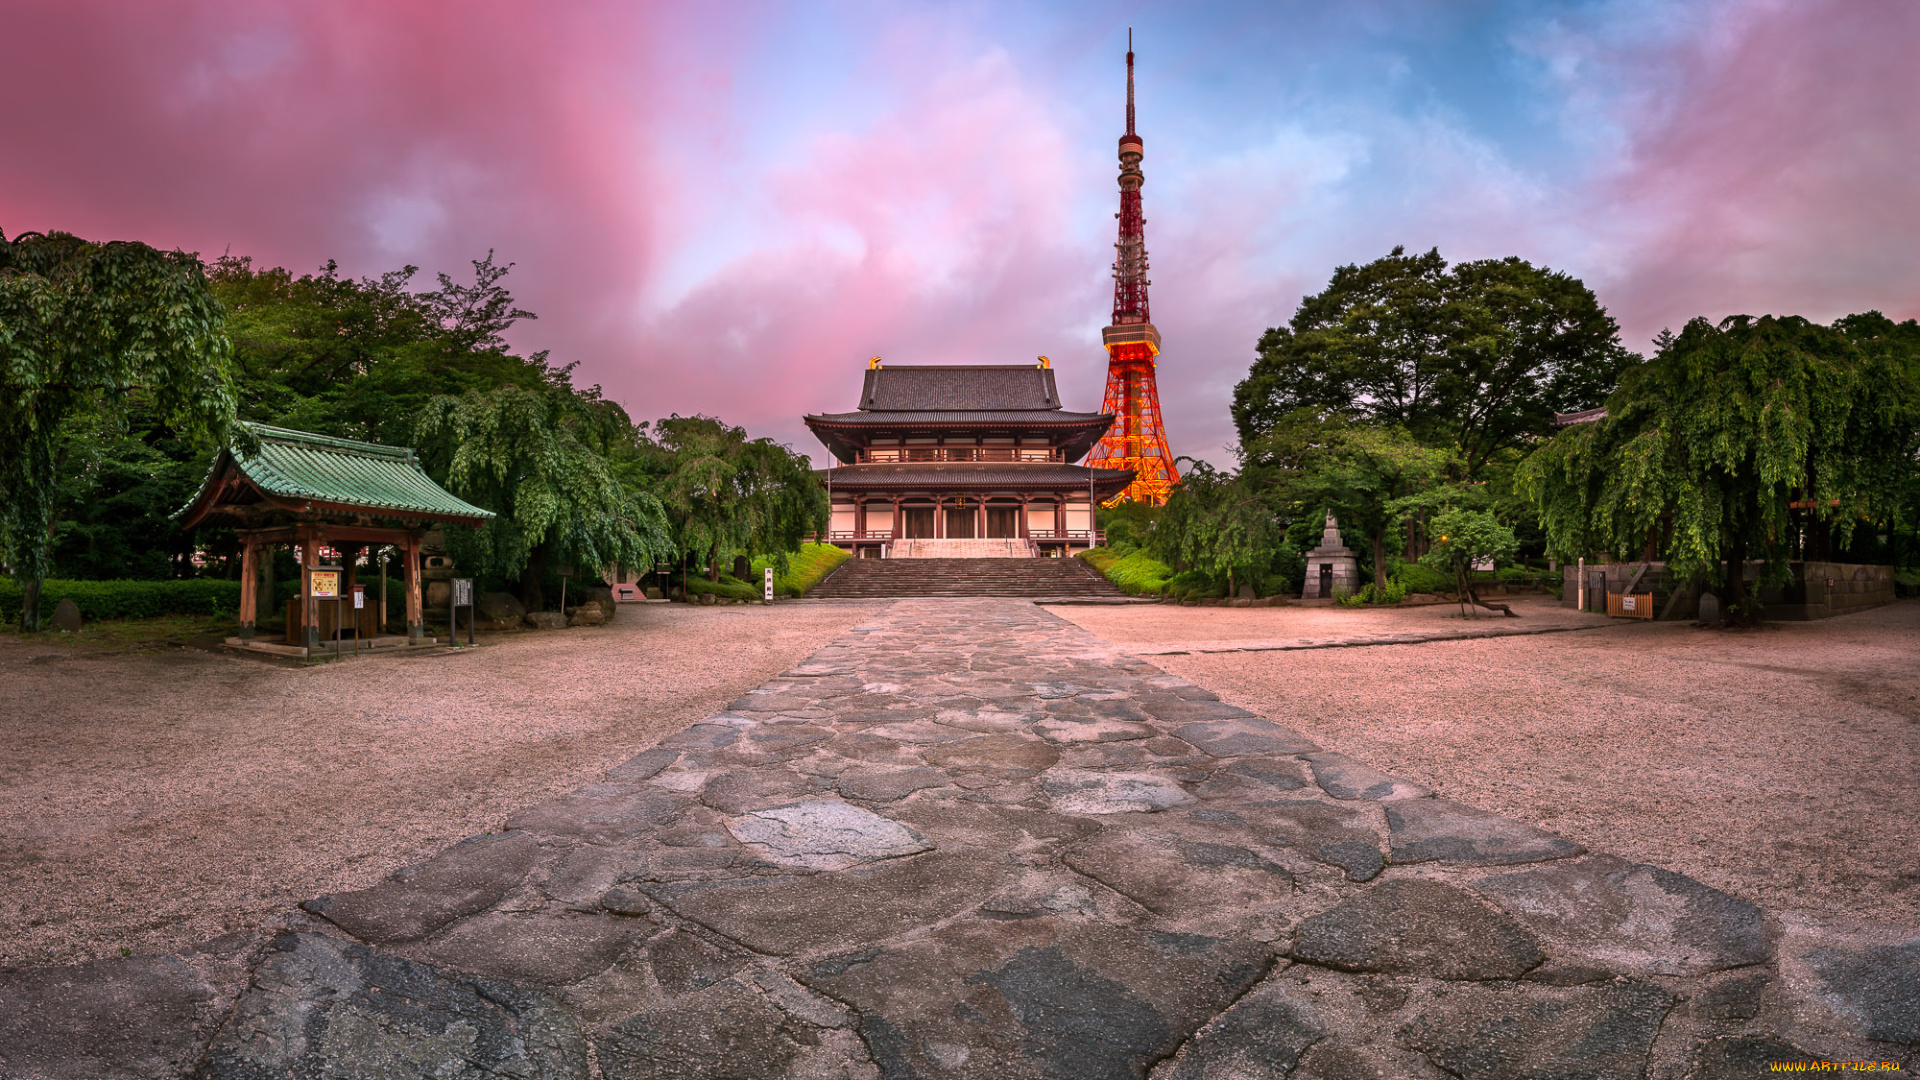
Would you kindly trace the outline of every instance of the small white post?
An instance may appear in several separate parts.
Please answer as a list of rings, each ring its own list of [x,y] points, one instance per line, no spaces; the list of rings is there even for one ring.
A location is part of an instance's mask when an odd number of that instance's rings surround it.
[[[1577,564],[1576,581],[1577,609],[1584,612],[1587,608],[1586,589],[1586,579],[1584,571],[1584,557],[1580,557]]]

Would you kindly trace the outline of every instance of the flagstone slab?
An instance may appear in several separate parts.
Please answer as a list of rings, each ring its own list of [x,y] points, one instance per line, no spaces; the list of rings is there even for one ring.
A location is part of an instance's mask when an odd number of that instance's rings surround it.
[[[367,889],[321,897],[302,905],[361,940],[379,944],[420,939],[459,919],[490,908],[523,881],[539,856],[539,844],[524,831],[470,837],[425,863],[395,872],[382,882]]]
[[[1012,877],[1015,868],[1002,862],[936,852],[924,856],[842,873],[704,882],[641,884],[643,891],[676,914],[763,953],[785,955],[840,950],[877,942],[951,917],[979,905]]]
[[[1546,956],[1518,923],[1462,890],[1438,882],[1416,879],[1397,879],[1381,883],[1301,922],[1295,931],[1290,955],[1296,960],[1352,971],[1376,972],[1452,980],[1516,979],[1546,961]]]
[[[1587,1080],[1644,1080],[1651,1045],[1674,1001],[1668,993],[1647,984],[1568,988],[1518,984],[1466,987],[1433,1001],[1419,1016],[1396,1032],[1396,1042],[1419,1052],[1449,1074],[1468,1080],[1520,1080],[1524,1078],[1561,1078]]]
[[[1467,866],[1509,865],[1571,857],[1586,853],[1583,847],[1549,832],[1445,799],[1427,798],[1386,803],[1386,816],[1391,835],[1391,861],[1397,865],[1432,861]]]
[[[538,986],[556,986],[576,982],[608,968],[633,942],[647,938],[662,929],[652,918],[627,916],[604,912],[543,911],[539,912],[495,912],[459,922],[423,948],[424,957],[444,968]]]
[[[1338,799],[1392,800],[1429,797],[1432,790],[1371,768],[1343,754],[1330,751],[1305,755],[1306,761],[1310,763],[1316,782],[1330,795]]]
[[[800,981],[849,1004],[882,1077],[988,1076],[1009,1078],[1114,1080],[1141,1076],[1152,1063],[1173,1053],[1189,1035],[1265,974],[1273,957],[1259,946],[1219,938],[1149,932],[1052,917],[1019,921],[961,919],[915,941],[822,961],[795,972]]]
[[[1159,774],[1115,772],[1056,768],[1048,771],[1042,779],[1042,785],[1054,809],[1065,814],[1098,815],[1154,812],[1199,801],[1172,778]]]
[[[587,1047],[576,1022],[559,1001],[544,993],[497,980],[461,976],[365,946],[313,934],[288,933],[277,937],[235,1012],[212,1043],[196,1075],[207,1080],[255,1080],[269,1076],[316,1080],[338,1077],[441,1077],[457,1080],[534,1077],[544,1080],[585,1080],[589,1075]]]
[[[1171,734],[1215,757],[1274,754],[1285,755],[1312,753],[1321,749],[1296,732],[1260,718],[1249,718],[1187,724],[1175,729]]]
[[[726,828],[749,850],[777,865],[817,870],[840,870],[863,863],[929,851],[933,846],[913,830],[897,822],[838,799],[816,799],[752,811],[729,819]]]
[[[1621,975],[1692,975],[1765,962],[1772,954],[1760,911],[1752,905],[1673,872],[1602,855],[1482,878],[1471,887],[1497,904],[1553,946],[1559,962],[1588,965]]]

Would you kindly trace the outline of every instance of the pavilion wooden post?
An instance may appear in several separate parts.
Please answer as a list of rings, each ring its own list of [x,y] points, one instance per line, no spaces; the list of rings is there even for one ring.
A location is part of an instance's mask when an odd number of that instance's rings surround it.
[[[983,539],[987,537],[988,531],[986,523],[986,498],[984,494],[976,495],[977,501],[975,526],[973,531],[975,538]]]
[[[301,576],[300,615],[302,629],[300,636],[302,647],[311,650],[317,649],[319,644],[318,607],[312,595],[311,571],[320,564],[315,530],[304,526],[299,529],[302,572]]]
[[[1019,518],[1019,528],[1018,535],[1021,540],[1031,540],[1030,515],[1030,508],[1031,496],[1022,492],[1020,497]]]
[[[934,496],[934,539],[945,539],[945,509],[943,496]]]
[[[250,535],[243,538],[239,620],[239,637],[244,641],[250,641],[254,638],[257,621],[258,595],[258,574],[259,570],[257,554],[258,546]]]
[[[420,535],[416,532],[409,532],[405,543],[403,573],[406,611],[407,636],[409,645],[419,644],[424,637],[423,607],[420,576]]]

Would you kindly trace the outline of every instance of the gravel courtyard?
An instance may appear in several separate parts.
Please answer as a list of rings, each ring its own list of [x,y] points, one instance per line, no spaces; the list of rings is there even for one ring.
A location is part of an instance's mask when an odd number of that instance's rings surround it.
[[[1054,607],[1057,613],[1246,708],[1283,720],[1319,743],[1471,805],[1540,826],[1591,847],[1682,872],[1770,910],[1920,926],[1920,602],[1820,622],[1776,624],[1755,632],[1715,632],[1684,624],[1623,624],[1535,600],[1518,605],[1524,619],[1461,621],[1451,606],[1391,611],[1322,608]],[[1389,646],[1272,651],[1278,645],[1474,627],[1502,629],[1604,623],[1578,632]]]
[[[608,767],[703,717],[839,636],[878,605],[838,603],[755,607],[628,606],[607,627],[497,636],[473,652],[369,659],[298,670],[193,650],[97,655],[62,649],[56,639],[0,638],[0,967],[68,963],[118,954],[173,950],[262,921],[315,894],[362,887],[474,833],[487,831],[529,804],[600,778]]]

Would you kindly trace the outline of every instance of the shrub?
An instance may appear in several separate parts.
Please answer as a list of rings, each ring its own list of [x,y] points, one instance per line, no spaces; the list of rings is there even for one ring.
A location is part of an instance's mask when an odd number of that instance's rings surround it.
[[[1187,570],[1174,575],[1167,582],[1165,592],[1180,599],[1192,599],[1226,596],[1224,581],[1215,581],[1199,570]]]
[[[763,589],[761,585],[743,582],[723,572],[718,581],[710,581],[703,575],[688,575],[687,588],[690,597],[710,593],[722,598],[740,600],[762,600]]]
[[[76,581],[49,578],[42,583],[41,604],[44,619],[62,599],[71,599],[86,620],[147,618],[170,615],[233,615],[239,610],[240,581],[211,579]],[[0,578],[0,623],[18,621],[22,593],[18,582]]]
[[[1344,606],[1360,606],[1364,604],[1396,604],[1402,601],[1409,591],[1403,584],[1390,580],[1384,587],[1370,582],[1357,591],[1349,594],[1340,594],[1335,598]]]
[[[1920,570],[1904,569],[1895,572],[1894,579],[1896,595],[1900,597],[1913,597],[1920,596]]]
[[[1451,591],[1455,584],[1443,571],[1416,563],[1402,563],[1393,569],[1390,578],[1407,592],[1418,593],[1434,593]]]
[[[1099,570],[1124,592],[1133,595],[1161,593],[1174,575],[1170,567],[1141,551],[1121,553],[1109,548],[1095,548],[1078,556]]]
[[[787,568],[784,574],[776,568],[774,583],[777,595],[799,597],[812,589],[833,570],[850,557],[849,553],[834,545],[818,543],[804,543],[798,552],[789,554]],[[754,560],[752,564],[755,578],[764,593],[764,570],[775,562],[772,558],[763,556]]]

